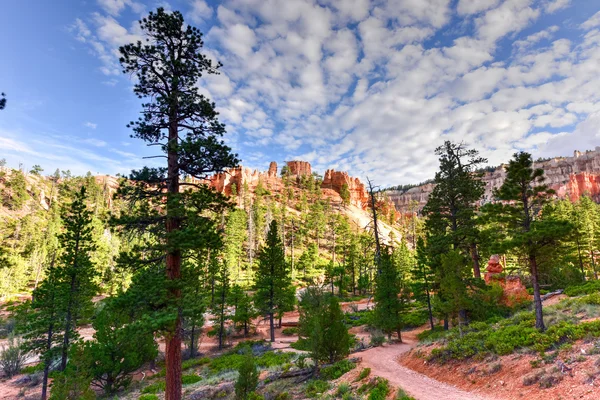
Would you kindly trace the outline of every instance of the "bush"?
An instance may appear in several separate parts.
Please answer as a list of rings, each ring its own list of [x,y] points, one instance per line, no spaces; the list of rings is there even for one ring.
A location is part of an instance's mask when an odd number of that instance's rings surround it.
[[[290,336],[297,335],[298,333],[298,328],[293,328],[293,327],[291,328],[285,328],[282,330],[282,334]]]
[[[16,339],[11,336],[8,341],[8,346],[3,346],[0,355],[0,367],[6,376],[10,378],[18,374],[21,370],[27,357],[27,353],[22,350],[22,343],[20,339]]]
[[[361,371],[355,380],[355,382],[361,381],[369,376],[371,372],[371,368],[367,368],[369,367],[362,369]]]
[[[377,377],[373,388],[370,391],[368,398],[370,400],[385,400],[390,390],[389,386],[389,382],[385,379]]]
[[[333,380],[337,379],[343,375],[356,367],[355,363],[348,360],[341,360],[330,366],[321,369],[320,374],[324,379],[329,380]]]
[[[247,400],[251,398],[250,394],[256,390],[258,383],[259,374],[252,354],[249,353],[243,356],[243,359],[238,369],[239,376],[235,384],[235,398],[238,400]]]
[[[600,292],[600,281],[595,280],[591,281],[584,283],[586,284],[570,286],[565,289],[564,294],[565,294],[571,297],[578,296],[595,293]]]
[[[198,366],[200,366],[208,364],[212,361],[207,357],[203,357],[201,358],[190,359],[182,362],[182,369],[184,370],[192,368]]]
[[[408,395],[403,389],[399,388],[396,395],[396,400],[416,400],[415,398]]]
[[[202,377],[192,374],[188,374],[190,375],[183,375],[182,378],[182,384],[185,385],[193,384],[198,382],[202,380]]]
[[[166,382],[164,381],[159,381],[145,387],[141,390],[141,393],[145,393],[154,394],[164,391],[166,387]]]
[[[306,396],[310,398],[314,398],[328,390],[330,386],[328,382],[320,380],[313,380],[308,383],[308,384],[305,391]]]
[[[351,387],[348,383],[344,382],[338,386],[338,387],[335,394],[336,397],[341,397],[350,392],[351,391]]]
[[[371,332],[370,343],[373,347],[378,347],[384,344],[386,339],[385,338],[384,334],[380,331],[376,330],[378,331]]]
[[[154,394],[143,394],[138,397],[138,400],[159,400],[158,396],[157,396]]]

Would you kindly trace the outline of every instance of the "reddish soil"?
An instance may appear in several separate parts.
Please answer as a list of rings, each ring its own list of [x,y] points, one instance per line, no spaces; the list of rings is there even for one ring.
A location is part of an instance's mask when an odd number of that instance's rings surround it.
[[[484,393],[487,397],[493,396],[498,399],[515,400],[520,399],[537,400],[577,399],[592,400],[600,399],[600,373],[595,381],[587,379],[599,369],[593,365],[600,356],[585,356],[585,360],[568,364],[567,360],[576,358],[583,355],[581,349],[588,350],[592,346],[578,341],[568,353],[562,352],[557,359],[563,360],[572,371],[561,374],[563,379],[556,386],[545,389],[540,388],[537,383],[526,387],[523,383],[523,377],[538,372],[544,369],[549,373],[555,368],[557,364],[542,364],[539,368],[533,369],[529,361],[540,359],[537,355],[515,354],[500,357],[496,360],[491,361],[453,361],[442,365],[427,362],[423,356],[431,351],[435,346],[420,347],[400,356],[398,360],[401,365],[426,375],[438,381],[448,383],[467,391]],[[501,370],[495,373],[488,372],[491,365],[501,363]]]

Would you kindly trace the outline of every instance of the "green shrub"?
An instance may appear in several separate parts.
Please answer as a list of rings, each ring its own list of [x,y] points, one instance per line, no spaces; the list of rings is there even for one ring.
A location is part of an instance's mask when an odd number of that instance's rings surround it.
[[[594,280],[581,285],[570,286],[565,289],[564,294],[565,294],[571,297],[578,296],[595,293],[600,292],[600,281]]]
[[[371,372],[371,368],[370,368],[366,367],[368,368],[363,368],[355,380],[355,382],[361,381],[362,380],[369,376]]]
[[[308,383],[308,384],[305,391],[306,396],[310,398],[315,398],[319,395],[325,392],[329,389],[330,386],[328,382],[320,380],[313,380]]]
[[[333,380],[337,379],[343,375],[356,367],[356,364],[346,359],[337,362],[330,366],[322,368],[320,372],[321,377],[327,380]]]
[[[23,350],[21,340],[11,336],[9,338],[7,346],[2,346],[0,350],[0,368],[9,379],[20,372],[24,364],[27,357],[27,352]]]
[[[184,370],[192,368],[198,366],[206,365],[210,363],[211,359],[207,357],[203,357],[201,358],[197,358],[186,360],[182,362],[182,369]]]
[[[21,371],[22,374],[34,374],[34,373],[43,371],[44,367],[44,365],[43,363],[39,363],[34,365],[29,365],[22,368]]]
[[[294,398],[287,392],[280,392],[282,393],[278,393],[275,397],[274,400],[291,400]]]
[[[189,374],[187,375],[183,375],[182,378],[182,384],[185,385],[193,384],[198,382],[202,380],[202,377],[199,376],[194,374]]]
[[[389,382],[385,379],[378,377],[376,380],[374,387],[370,390],[368,398],[370,400],[385,400],[390,390],[389,386]]]
[[[351,386],[347,383],[344,382],[339,385],[335,393],[336,398],[337,397],[341,397],[350,392],[351,390]]]
[[[293,327],[287,328],[282,329],[282,334],[290,336],[299,334],[298,333],[298,328]]]
[[[304,351],[310,351],[310,343],[307,339],[303,338],[299,338],[296,342],[290,344],[290,348],[291,347],[297,350]]]
[[[374,347],[378,347],[384,344],[386,339],[383,333],[379,331],[375,331],[371,333],[370,342],[370,344]]]
[[[141,390],[141,393],[145,393],[154,394],[164,391],[166,387],[166,382],[164,381],[159,381],[145,387]]]
[[[408,395],[403,389],[399,388],[396,395],[396,400],[416,400],[415,398]]]
[[[138,400],[159,400],[158,396],[157,396],[154,394],[143,394],[138,397]]]
[[[282,365],[288,363],[292,359],[293,355],[292,353],[283,352],[279,352],[269,351],[260,356],[256,358],[256,362],[259,367],[266,368]]]
[[[253,398],[251,395],[257,388],[259,378],[259,374],[253,357],[251,353],[245,354],[238,370],[238,378],[235,384],[235,398],[238,400],[247,400]]]
[[[449,332],[448,330],[444,330],[442,327],[436,326],[434,330],[433,331],[429,329],[425,330],[417,335],[418,340],[421,341],[433,341],[438,340],[446,336]]]

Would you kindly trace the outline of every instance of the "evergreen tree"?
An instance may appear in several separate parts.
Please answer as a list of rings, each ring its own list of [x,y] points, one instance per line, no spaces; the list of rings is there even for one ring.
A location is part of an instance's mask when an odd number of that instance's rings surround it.
[[[417,241],[416,250],[416,260],[415,267],[412,271],[412,290],[415,300],[425,302],[427,306],[429,320],[431,330],[434,330],[433,314],[431,298],[432,292],[433,272],[430,267],[430,264],[427,258],[427,254],[423,238],[419,238]]]
[[[181,182],[182,175],[202,179],[225,168],[236,166],[238,162],[227,146],[219,139],[225,131],[224,125],[218,122],[214,104],[199,93],[198,83],[203,74],[216,73],[220,64],[214,65],[201,51],[203,44],[202,35],[198,29],[185,23],[181,12],[168,13],[162,7],[140,20],[140,30],[147,39],[145,44],[140,41],[120,47],[120,62],[125,73],[134,75],[137,79],[133,90],[138,97],[149,99],[143,106],[143,116],[136,122],[131,123],[135,136],[153,145],[158,145],[167,160],[166,168],[146,168],[133,172],[130,178],[136,184],[121,193],[131,199],[154,199],[153,205],[160,207],[158,213],[151,208],[145,209],[146,215],[139,215],[138,223],[155,228],[161,224],[165,233],[160,235],[168,279],[175,283],[169,287],[169,298],[176,304],[182,298],[178,283],[181,275],[181,262],[188,245],[193,246],[194,226],[185,222],[185,205],[194,202],[192,193],[180,191],[187,186],[198,187],[194,182]],[[174,311],[172,322],[165,327],[166,349],[166,400],[181,399],[181,323],[180,312]],[[203,206],[210,208],[211,201],[203,201]]]
[[[253,318],[257,315],[253,306],[251,297],[238,285],[233,285],[230,296],[230,302],[235,308],[235,312],[232,320],[238,329],[243,329],[244,333],[244,337],[248,335],[250,326]]]
[[[350,337],[347,327],[344,322],[344,314],[336,297],[324,293],[321,289],[309,286],[303,294],[300,302],[299,333],[300,337],[305,337],[308,341],[311,354],[316,366],[322,363],[333,363],[342,359],[348,355],[350,347]]]
[[[86,373],[90,375],[92,385],[102,389],[106,395],[112,395],[130,385],[133,373],[145,363],[155,359],[158,353],[157,345],[154,340],[153,333],[141,324],[136,323],[125,313],[113,307],[109,304],[97,315],[93,323],[94,331],[94,340],[83,342],[83,362],[86,367]]]
[[[457,144],[447,141],[443,145],[437,148],[435,153],[439,156],[440,170],[436,173],[434,181],[435,186],[423,210],[426,220],[425,225],[429,234],[438,236],[445,241],[447,247],[470,254],[477,235],[475,217],[476,202],[481,198],[484,192],[484,184],[481,180],[481,174],[474,171],[482,164],[488,161],[484,158],[478,156],[478,151],[471,149],[466,149],[464,144]],[[473,273],[476,278],[480,278],[478,259],[473,254]]]
[[[227,265],[222,262],[219,262],[219,267],[216,275],[215,286],[215,293],[214,302],[212,306],[213,321],[214,329],[213,333],[218,337],[218,348],[221,350],[227,337],[226,323],[231,319],[227,309],[230,292],[230,288],[229,275]]]
[[[10,174],[10,175],[5,184],[7,189],[9,193],[4,200],[4,205],[13,210],[18,210],[22,209],[26,202],[29,198],[29,194],[26,188],[27,183],[24,174],[19,170],[15,170],[13,169]]]
[[[390,339],[393,332],[397,333],[399,341],[402,342],[401,331],[403,326],[402,315],[406,307],[404,299],[400,297],[401,293],[402,279],[392,259],[392,255],[387,250],[382,252],[380,263],[379,273],[376,278],[376,284],[374,296],[375,303],[374,316],[374,325],[386,333]]]
[[[350,203],[350,192],[347,183],[344,183],[341,188],[340,191],[340,196],[342,200],[342,204],[347,207]]]
[[[53,379],[51,390],[50,400],[95,400],[97,397],[95,392],[91,389],[90,385],[92,378],[84,353],[83,346],[75,344],[69,351],[70,359],[67,369],[56,375]]]
[[[224,248],[224,256],[228,266],[231,268],[231,275],[234,282],[238,282],[240,279],[240,275],[245,263],[245,243],[247,239],[247,233],[246,229],[247,225],[247,216],[245,211],[237,208],[228,215],[225,229]]]
[[[277,223],[274,219],[270,225],[265,246],[262,248],[258,257],[259,264],[255,279],[255,294],[254,301],[255,305],[261,314],[268,316],[270,325],[270,341],[275,342],[275,329],[274,320],[275,316],[289,308],[290,294],[294,292],[294,288],[291,284],[291,279],[290,272],[286,265],[282,242],[278,234],[278,228]]]
[[[61,370],[65,369],[67,365],[67,355],[71,341],[77,340],[78,334],[76,329],[80,320],[91,314],[93,310],[92,298],[97,292],[97,286],[93,283],[96,276],[95,267],[90,258],[91,254],[95,247],[92,236],[91,213],[87,208],[85,201],[87,197],[85,187],[82,187],[75,200],[63,215],[65,231],[59,236],[59,240],[63,246],[58,268],[54,271],[57,275],[56,279],[65,287],[64,298],[64,318]]]
[[[524,152],[516,153],[506,168],[506,178],[502,186],[495,192],[495,196],[504,203],[489,204],[485,206],[486,215],[501,226],[508,233],[500,246],[502,250],[516,250],[526,258],[531,276],[534,293],[534,303],[536,318],[536,329],[545,330],[540,289],[538,259],[544,248],[558,244],[570,233],[573,227],[569,222],[542,215],[541,210],[555,192],[543,183],[545,179],[543,170],[534,168],[531,155]]]
[[[257,368],[251,350],[245,356],[238,370],[239,375],[235,385],[235,400],[248,400],[252,398],[251,395],[256,389],[258,385],[259,373]]]
[[[0,110],[3,110],[5,107],[7,102],[5,93],[0,93]]]

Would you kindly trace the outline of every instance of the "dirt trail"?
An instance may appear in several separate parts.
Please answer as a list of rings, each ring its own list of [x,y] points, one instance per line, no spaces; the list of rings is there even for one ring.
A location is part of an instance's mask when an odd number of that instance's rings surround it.
[[[404,344],[390,344],[370,349],[356,355],[362,358],[361,367],[367,367],[371,368],[371,376],[379,376],[388,380],[391,385],[402,388],[405,392],[419,400],[492,400],[494,398],[464,391],[453,386],[433,379],[400,365],[397,360],[400,355],[410,350],[418,343],[414,337],[418,331],[412,331],[403,336]]]

